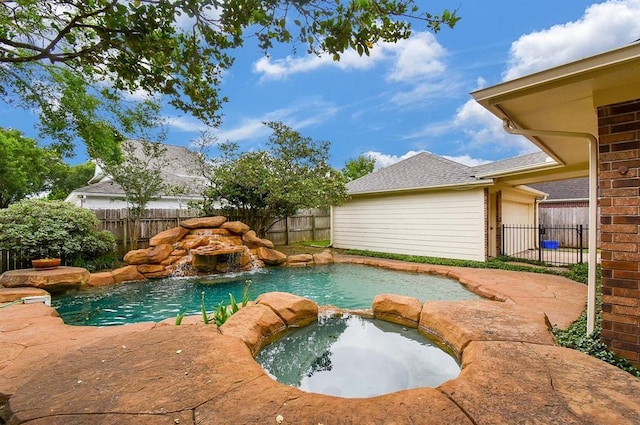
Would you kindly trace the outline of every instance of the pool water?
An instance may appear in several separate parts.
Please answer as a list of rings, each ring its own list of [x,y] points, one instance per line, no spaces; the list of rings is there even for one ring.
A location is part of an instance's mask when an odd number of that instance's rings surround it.
[[[254,299],[262,293],[277,291],[293,293],[310,299],[321,305],[331,305],[348,309],[370,308],[375,295],[389,293],[412,296],[421,300],[463,300],[480,298],[455,280],[441,276],[388,270],[369,266],[346,264],[333,264],[303,268],[270,268],[241,274],[190,278],[175,278],[128,283],[112,286],[69,292],[53,298],[52,303],[66,324],[99,326],[118,325],[147,321],[159,321],[176,316],[184,311],[188,315],[201,313],[201,295],[204,291],[206,309],[210,314],[220,302],[228,303],[230,293],[240,302],[247,281],[251,281],[249,288],[249,299]]]
[[[343,317],[330,317],[320,318],[318,323],[287,332],[286,336],[262,349],[255,359],[270,376],[279,382],[299,388],[304,391],[348,398],[371,397],[417,387],[435,387],[458,376],[461,368],[455,358],[413,329],[408,329],[392,323],[352,315]]]

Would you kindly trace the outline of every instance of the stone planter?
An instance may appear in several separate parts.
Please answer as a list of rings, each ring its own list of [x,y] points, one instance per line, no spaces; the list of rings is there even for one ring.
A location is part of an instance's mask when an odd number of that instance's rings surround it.
[[[34,269],[39,270],[47,270],[54,269],[60,266],[61,262],[61,258],[45,258],[43,259],[36,259],[32,260],[32,265]]]

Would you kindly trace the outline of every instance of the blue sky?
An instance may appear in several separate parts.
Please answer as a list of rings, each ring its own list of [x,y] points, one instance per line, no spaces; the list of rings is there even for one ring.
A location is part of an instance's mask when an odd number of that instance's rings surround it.
[[[270,132],[261,121],[282,121],[306,136],[331,142],[330,163],[337,168],[342,168],[346,160],[365,153],[375,157],[379,166],[386,166],[409,154],[425,150],[470,165],[497,160],[535,151],[535,147],[524,139],[503,133],[500,122],[473,101],[469,92],[513,78],[625,45],[640,38],[640,0],[570,1],[546,0],[516,2],[503,0],[418,0],[418,4],[430,12],[458,8],[461,19],[454,29],[443,29],[437,34],[422,31],[416,26],[412,38],[395,44],[381,44],[374,47],[370,57],[360,57],[351,52],[344,55],[340,62],[333,62],[330,57],[307,56],[303,47],[295,55],[290,46],[277,46],[267,57],[250,41],[237,52],[236,62],[225,76],[221,90],[229,99],[223,110],[223,123],[219,129],[214,129],[219,141],[235,141],[245,151],[264,148]],[[164,112],[169,130],[166,143],[190,146],[205,127],[194,118],[167,108]],[[16,128],[31,137],[38,138],[32,114],[0,103],[0,126]],[[75,162],[86,159],[80,144]]]

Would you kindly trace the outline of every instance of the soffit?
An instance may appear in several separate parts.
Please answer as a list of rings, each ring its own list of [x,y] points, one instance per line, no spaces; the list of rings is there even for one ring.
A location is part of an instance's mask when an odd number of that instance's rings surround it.
[[[472,93],[473,97],[484,107],[501,119],[509,119],[519,128],[529,129],[580,132],[598,135],[597,107],[603,105],[640,98],[640,43],[628,46],[510,81]],[[546,177],[542,180],[558,179],[550,175],[559,172],[565,173],[561,178],[588,176],[588,144],[586,139],[554,136],[528,136],[528,138],[559,163],[568,166],[569,170],[562,167],[528,176],[522,176],[520,184],[535,181],[534,177]]]

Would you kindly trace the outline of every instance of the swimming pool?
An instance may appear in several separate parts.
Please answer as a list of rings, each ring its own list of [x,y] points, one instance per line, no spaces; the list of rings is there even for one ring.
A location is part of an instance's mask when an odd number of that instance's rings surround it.
[[[321,305],[331,305],[348,309],[370,308],[375,296],[382,293],[390,293],[415,297],[423,302],[427,300],[467,300],[480,298],[455,280],[441,276],[388,270],[375,267],[349,264],[333,264],[303,268],[270,268],[241,274],[208,276],[193,278],[176,278],[129,283],[106,287],[70,292],[54,297],[52,303],[66,324],[100,326],[119,325],[147,321],[159,321],[176,316],[184,311],[188,315],[200,313],[202,291],[205,298],[205,307],[210,314],[220,301],[228,302],[230,293],[240,301],[246,280],[250,280],[249,298],[254,299],[262,293],[277,291],[288,292],[308,298]]]
[[[354,315],[318,317],[318,322],[298,329],[289,329],[284,337],[263,348],[255,359],[271,377],[284,384],[296,387],[304,391],[348,398],[358,398],[371,397],[407,389],[423,387],[435,387],[459,375],[460,365],[451,354],[443,350],[432,341],[419,334],[417,330],[375,319],[367,319]]]

